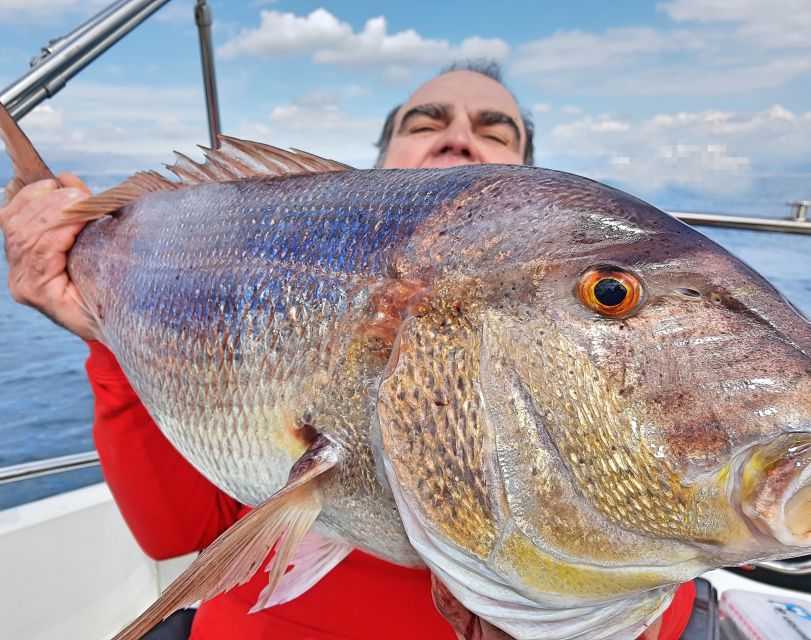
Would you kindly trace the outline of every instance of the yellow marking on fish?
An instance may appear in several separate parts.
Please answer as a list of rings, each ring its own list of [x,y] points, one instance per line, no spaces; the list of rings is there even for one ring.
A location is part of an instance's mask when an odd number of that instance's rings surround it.
[[[775,464],[780,461],[781,456],[779,450],[771,450],[767,448],[756,450],[744,466],[741,475],[741,499],[745,502],[754,501],[759,488],[763,485],[764,478]]]
[[[729,480],[730,475],[731,471],[731,464],[728,463],[721,468],[715,475],[715,480],[716,484],[722,487],[726,487]]]
[[[572,564],[546,554],[520,533],[513,532],[502,541],[496,551],[498,564],[503,563],[518,576],[522,584],[532,589],[548,593],[581,597],[601,597],[619,596],[657,587],[673,579],[655,570],[604,569]]]

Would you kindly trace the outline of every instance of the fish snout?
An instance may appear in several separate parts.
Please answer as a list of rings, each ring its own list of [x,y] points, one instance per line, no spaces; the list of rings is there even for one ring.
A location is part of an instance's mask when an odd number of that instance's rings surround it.
[[[754,448],[739,470],[740,506],[743,516],[762,533],[773,537],[785,545],[805,547],[811,546],[811,432],[786,433],[770,443]]]

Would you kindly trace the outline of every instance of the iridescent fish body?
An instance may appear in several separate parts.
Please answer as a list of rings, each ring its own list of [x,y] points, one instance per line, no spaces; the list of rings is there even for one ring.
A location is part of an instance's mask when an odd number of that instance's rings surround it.
[[[370,441],[379,380],[411,297],[425,285],[400,277],[397,258],[420,225],[476,185],[479,172],[351,171],[209,184],[147,195],[123,209],[121,214],[94,222],[84,230],[70,254],[69,270],[99,322],[105,343],[112,349],[141,399],[174,445],[213,482],[245,504],[257,505],[285,484],[292,464],[304,453],[315,430],[345,447],[352,460],[342,466],[341,488],[321,513],[354,541],[387,558],[420,563],[404,535],[390,493],[380,481]]]
[[[179,188],[151,175],[75,210],[75,215],[100,218],[86,227],[70,254],[69,269],[103,342],[111,348],[147,408],[174,445],[207,477],[238,500],[260,506],[184,579],[207,585],[148,611],[149,620],[244,579],[285,531],[279,550],[284,568],[311,523],[333,543],[356,547],[405,565],[426,564],[467,609],[517,638],[631,639],[666,608],[676,584],[717,566],[802,554],[811,544],[811,328],[761,277],[699,233],[631,196],[576,176],[530,167],[477,165],[444,170],[348,171],[262,176],[248,161],[272,153],[250,143],[230,141],[203,167],[181,160]],[[241,545],[251,550],[236,569],[221,551]],[[298,592],[274,568],[270,579],[286,593]],[[304,156],[274,151],[284,166]],[[137,638],[147,623],[120,636]],[[226,577],[212,583],[213,565]]]

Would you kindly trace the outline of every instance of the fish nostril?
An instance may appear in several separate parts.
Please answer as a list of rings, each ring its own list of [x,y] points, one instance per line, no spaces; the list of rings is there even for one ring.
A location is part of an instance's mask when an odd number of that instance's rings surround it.
[[[674,292],[682,296],[693,298],[700,298],[702,294],[698,290],[690,288],[675,288]]]
[[[796,536],[808,536],[811,532],[811,484],[807,484],[797,491],[787,502],[784,509],[784,514],[786,525],[790,532]]]

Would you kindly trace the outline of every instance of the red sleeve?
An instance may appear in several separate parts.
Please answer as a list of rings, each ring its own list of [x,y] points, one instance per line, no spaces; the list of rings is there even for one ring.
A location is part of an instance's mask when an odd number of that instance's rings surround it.
[[[190,465],[174,448],[158,429],[131,387],[112,353],[99,342],[89,342],[90,355],[85,366],[94,394],[94,441],[100,457],[103,474],[125,520],[142,549],[154,559],[164,559],[203,549],[237,519],[240,504],[219,490]]]
[[[685,630],[690,619],[696,594],[695,584],[692,580],[679,586],[669,607],[662,615],[662,625],[658,636],[658,640],[678,640],[682,635]]]

